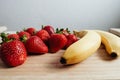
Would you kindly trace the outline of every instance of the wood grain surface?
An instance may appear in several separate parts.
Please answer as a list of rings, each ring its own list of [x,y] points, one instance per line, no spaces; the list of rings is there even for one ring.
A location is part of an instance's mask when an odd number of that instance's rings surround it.
[[[4,62],[0,61],[0,80],[110,80],[108,79],[113,80],[120,79],[120,58],[112,59],[106,52],[104,48],[104,46],[101,46],[98,51],[91,56],[89,57],[85,60],[77,64],[68,66],[61,65],[59,61],[61,56],[64,52],[64,50],[61,50],[56,53],[53,54],[49,53],[42,55],[34,55],[28,56],[28,57],[26,61],[23,65],[17,67],[11,68],[6,67],[3,63]]]

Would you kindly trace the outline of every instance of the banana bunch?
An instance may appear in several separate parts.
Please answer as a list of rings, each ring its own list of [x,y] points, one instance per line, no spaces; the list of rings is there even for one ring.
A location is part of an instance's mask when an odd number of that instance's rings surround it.
[[[70,45],[62,56],[60,61],[62,64],[66,64],[65,65],[78,63],[84,60],[90,56],[97,51],[98,47],[99,48],[101,44],[101,41],[105,46],[106,51],[111,55],[109,56],[116,57],[120,55],[120,38],[117,36],[111,33],[105,31],[97,30],[84,30],[82,31],[74,31],[74,33],[77,37],[81,38],[81,39],[71,45],[71,47]]]

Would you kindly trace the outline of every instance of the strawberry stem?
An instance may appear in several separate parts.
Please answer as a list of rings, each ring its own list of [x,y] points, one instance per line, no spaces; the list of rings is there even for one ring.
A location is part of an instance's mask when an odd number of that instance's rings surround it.
[[[69,34],[70,32],[70,31],[67,27],[66,30]]]
[[[65,29],[61,28],[60,31],[63,31]]]
[[[26,31],[26,28],[23,28],[23,31]]]
[[[33,34],[34,35],[38,32],[36,31],[34,31]]]
[[[70,33],[69,29],[67,27],[66,29],[62,28],[58,29],[60,28],[56,28],[56,33],[63,33],[61,32],[65,30],[67,33]]]
[[[44,27],[44,25],[41,25],[42,30]]]
[[[57,33],[61,34],[63,29],[56,28],[56,33]]]
[[[26,35],[24,35],[19,39],[23,42],[26,42],[27,39]]]
[[[4,33],[1,33],[0,35],[2,38],[2,44],[4,42],[8,42],[9,41],[7,37],[8,35]]]
[[[15,33],[18,34],[20,32],[18,31]]]
[[[58,27],[57,29],[56,27],[56,33],[60,32],[59,31]]]

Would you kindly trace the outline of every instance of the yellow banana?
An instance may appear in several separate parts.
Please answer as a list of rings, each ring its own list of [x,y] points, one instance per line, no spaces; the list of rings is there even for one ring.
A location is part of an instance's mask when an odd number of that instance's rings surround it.
[[[112,57],[116,57],[120,55],[120,37],[117,36],[109,32],[99,30],[95,30],[99,35],[100,33],[102,43],[105,45],[106,50],[111,56]]]
[[[62,56],[60,61],[61,63],[66,65],[69,64],[73,64],[78,63],[84,60],[95,52],[99,47],[101,43],[101,38],[99,34],[97,32],[89,30],[82,30],[84,31],[76,32],[77,31],[74,32],[76,36],[81,38],[81,39],[74,43],[70,46],[69,46],[65,52]]]

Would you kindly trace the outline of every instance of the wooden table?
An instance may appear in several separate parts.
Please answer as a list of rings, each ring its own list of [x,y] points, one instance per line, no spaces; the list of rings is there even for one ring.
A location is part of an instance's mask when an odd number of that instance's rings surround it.
[[[97,52],[82,62],[81,63],[69,66],[63,66],[59,61],[61,56],[64,52],[64,50],[61,50],[54,54],[49,53],[42,55],[36,55],[28,56],[27,60],[26,61],[23,65],[17,67],[11,68],[7,68],[0,60],[0,80],[110,80],[120,79],[120,58],[112,59],[105,51],[104,46],[101,46]]]

